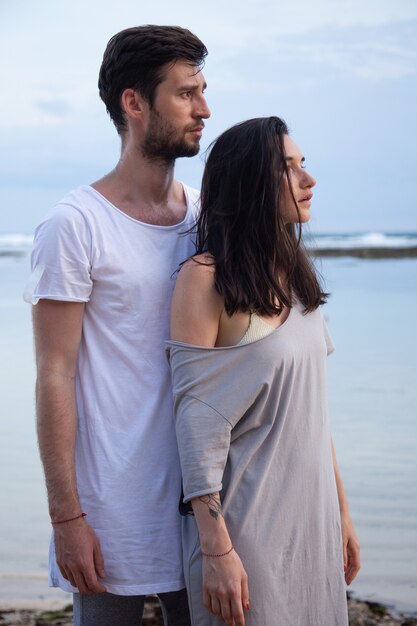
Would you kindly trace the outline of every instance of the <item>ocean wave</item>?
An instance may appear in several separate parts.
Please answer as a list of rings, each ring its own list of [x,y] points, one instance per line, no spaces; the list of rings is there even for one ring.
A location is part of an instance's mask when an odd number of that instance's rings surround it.
[[[0,256],[22,256],[29,252],[33,243],[33,237],[34,236],[20,233],[10,233],[6,234],[0,234]]]
[[[370,232],[352,233],[333,233],[329,234],[315,233],[306,235],[305,240],[306,246],[314,252],[320,253],[323,251],[330,254],[334,250],[343,255],[343,250],[350,251],[354,250],[361,251],[377,251],[375,250],[388,251],[390,250],[397,251],[417,250],[417,233],[386,233],[375,231]],[[22,256],[27,254],[31,249],[33,242],[33,236],[21,233],[8,233],[6,234],[0,234],[0,256]]]
[[[336,249],[357,248],[404,248],[417,247],[417,233],[386,233],[376,231],[372,232],[337,234],[322,234],[318,233],[311,236],[311,238],[307,238],[306,243],[309,247],[316,248]]]

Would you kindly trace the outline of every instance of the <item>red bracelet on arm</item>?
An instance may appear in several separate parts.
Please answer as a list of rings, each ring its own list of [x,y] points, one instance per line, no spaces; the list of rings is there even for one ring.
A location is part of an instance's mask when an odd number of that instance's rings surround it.
[[[223,553],[212,554],[206,553],[202,551],[201,554],[206,557],[213,557],[217,558],[220,557],[225,556],[231,553],[234,548],[233,544],[230,549],[227,551]]]
[[[51,524],[53,525],[62,524],[76,520],[84,517],[88,515],[84,512],[81,512],[80,514],[74,517],[62,520],[51,520]]]

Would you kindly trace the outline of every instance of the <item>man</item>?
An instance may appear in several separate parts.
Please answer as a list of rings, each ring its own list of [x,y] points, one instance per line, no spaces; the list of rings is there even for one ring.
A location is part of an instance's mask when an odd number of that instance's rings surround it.
[[[169,335],[169,313],[175,273],[180,263],[195,251],[188,231],[194,221],[199,194],[174,179],[175,158],[197,154],[205,120],[210,114],[204,96],[205,84],[201,69],[207,50],[199,39],[180,27],[142,26],[121,31],[110,40],[104,55],[99,78],[100,95],[121,137],[121,157],[114,170],[95,183],[75,189],[50,212],[36,231],[32,262],[36,285],[31,295],[37,362],[37,409],[39,445],[45,472],[53,534],[50,555],[50,584],[74,593],[74,623],[92,626],[140,624],[145,594],[159,593],[166,625],[190,624],[181,565],[180,524],[177,505],[180,493],[180,472],[173,426],[169,373],[164,354],[164,341]]]

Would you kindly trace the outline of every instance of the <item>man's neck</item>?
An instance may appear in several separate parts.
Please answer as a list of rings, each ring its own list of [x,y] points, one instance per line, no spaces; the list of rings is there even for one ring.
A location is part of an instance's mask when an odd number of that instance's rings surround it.
[[[129,151],[124,149],[119,161],[114,170],[91,185],[95,189],[119,209],[135,219],[147,223],[161,225],[171,225],[181,222],[184,218],[186,211],[186,202],[182,186],[179,182],[174,180],[174,162],[170,163],[155,160],[149,161],[136,151]]]

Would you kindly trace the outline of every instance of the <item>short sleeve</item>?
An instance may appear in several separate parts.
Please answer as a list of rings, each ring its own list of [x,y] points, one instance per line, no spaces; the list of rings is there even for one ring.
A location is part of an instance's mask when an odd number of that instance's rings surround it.
[[[234,349],[208,349],[167,341],[167,355],[171,370],[174,405],[174,418],[183,479],[184,502],[205,494],[221,491],[223,477],[229,454],[233,430],[257,401],[265,402],[261,397],[268,388],[268,384],[252,375],[253,363],[247,359],[246,350]]]
[[[176,396],[174,408],[175,423],[183,480],[184,503],[196,497],[207,494],[221,491],[223,475],[229,453],[231,426],[224,417],[207,404],[196,398],[186,395]]]
[[[89,300],[92,288],[91,269],[91,249],[92,240],[90,228],[85,218],[79,210],[72,206],[64,204],[58,204],[45,218],[35,231],[34,244],[31,257],[31,277],[25,289],[24,300],[35,305],[41,299],[49,299],[65,301],[85,302]]]
[[[330,334],[328,328],[325,318],[323,316],[323,326],[324,334],[327,350],[327,354],[328,356],[334,352],[335,350],[335,346],[332,339]]]

